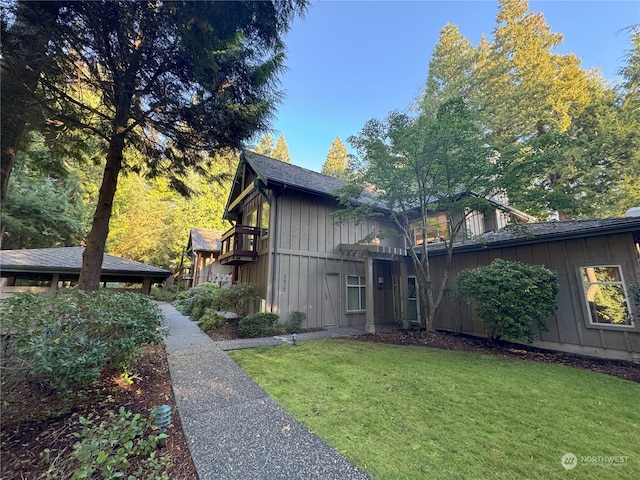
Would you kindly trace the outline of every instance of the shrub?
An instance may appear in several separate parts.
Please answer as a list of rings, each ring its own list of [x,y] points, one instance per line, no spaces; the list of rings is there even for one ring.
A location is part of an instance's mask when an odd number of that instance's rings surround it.
[[[288,333],[299,333],[302,329],[303,324],[306,317],[305,312],[295,311],[290,314],[289,323],[287,326]]]
[[[62,397],[69,397],[89,387],[103,369],[127,369],[138,355],[142,344],[162,341],[164,331],[160,326],[162,313],[149,297],[131,293],[117,293],[101,291],[92,292],[62,290],[47,294],[20,293],[3,302],[3,330],[10,335],[2,352],[4,364],[12,360],[23,365],[26,372],[54,390]]]
[[[168,286],[162,287],[152,286],[150,294],[154,300],[159,301],[173,302],[178,294],[178,285],[170,285]]]
[[[253,283],[238,283],[226,288],[221,289],[220,296],[220,309],[236,313],[240,318],[245,317],[248,313],[250,308],[254,306],[256,302],[260,299],[260,294],[258,288]]]
[[[47,478],[96,479],[134,478],[153,480],[169,478],[166,471],[170,465],[169,455],[158,455],[156,441],[167,436],[153,434],[155,428],[151,420],[143,418],[140,414],[134,414],[121,407],[117,413],[111,412],[108,418],[96,423],[91,413],[86,417],[80,417],[81,430],[73,435],[79,440],[74,444],[73,451],[69,457],[55,459],[49,469]],[[41,455],[45,461],[51,462],[50,450],[46,449]],[[136,463],[137,468],[132,467],[131,462],[135,457],[141,460]]]
[[[225,324],[226,320],[224,316],[218,313],[212,309],[207,309],[199,320],[198,325],[204,332],[208,332],[216,329]]]
[[[556,273],[540,265],[532,265],[496,259],[490,265],[462,272],[458,275],[457,282],[459,292],[472,300],[479,317],[484,323],[487,335],[494,340],[502,338],[532,342],[534,338],[534,324],[546,331],[545,319],[554,313],[557,308],[556,301],[559,288]]]
[[[264,313],[256,313],[247,316],[240,321],[238,327],[238,335],[242,337],[247,337],[249,338],[281,334],[286,332],[286,328],[278,322],[279,318],[278,314],[262,312]]]

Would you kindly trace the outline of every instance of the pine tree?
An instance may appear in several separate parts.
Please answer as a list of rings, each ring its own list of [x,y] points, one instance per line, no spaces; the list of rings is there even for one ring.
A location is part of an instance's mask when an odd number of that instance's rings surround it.
[[[281,134],[278,139],[274,150],[271,156],[275,159],[282,161],[286,163],[291,163],[290,157],[287,144],[285,139],[284,134]]]
[[[348,180],[349,169],[350,165],[349,160],[349,155],[346,147],[338,136],[334,140],[332,145],[329,150],[325,163],[323,164],[321,172],[326,175],[332,176],[344,180]]]

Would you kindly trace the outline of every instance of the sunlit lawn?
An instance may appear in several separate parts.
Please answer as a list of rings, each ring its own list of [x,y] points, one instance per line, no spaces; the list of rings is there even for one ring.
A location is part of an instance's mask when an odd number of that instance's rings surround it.
[[[376,479],[575,479],[640,479],[640,385],[600,374],[556,365],[549,365],[485,355],[340,340],[323,340],[273,348],[240,350],[229,353],[268,393],[311,430]],[[582,457],[629,457],[614,467],[601,461],[587,465]],[[560,458],[569,451],[578,457],[578,466],[572,470],[564,470]]]

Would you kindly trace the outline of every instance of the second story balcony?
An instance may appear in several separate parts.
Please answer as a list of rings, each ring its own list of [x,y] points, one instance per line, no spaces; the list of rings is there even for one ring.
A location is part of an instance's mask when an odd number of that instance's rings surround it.
[[[257,261],[258,255],[258,241],[260,237],[260,228],[236,225],[222,235],[221,242],[222,251],[218,261],[224,265],[238,265]]]

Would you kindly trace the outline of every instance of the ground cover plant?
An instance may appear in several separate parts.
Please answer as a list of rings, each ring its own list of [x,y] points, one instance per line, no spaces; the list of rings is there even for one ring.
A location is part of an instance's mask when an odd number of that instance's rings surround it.
[[[640,410],[640,384],[561,365],[523,361],[501,356],[344,340],[323,340],[273,348],[232,351],[231,356],[280,403],[314,432],[376,479],[455,478],[553,478],[634,479],[640,477]],[[622,457],[617,465],[587,463],[589,457]],[[579,463],[574,469],[566,470],[560,460],[567,453],[575,454]]]

